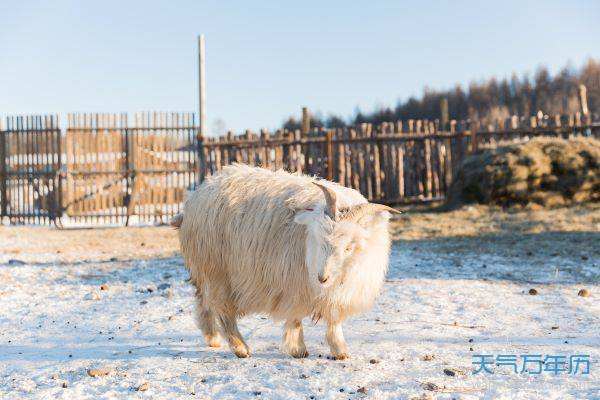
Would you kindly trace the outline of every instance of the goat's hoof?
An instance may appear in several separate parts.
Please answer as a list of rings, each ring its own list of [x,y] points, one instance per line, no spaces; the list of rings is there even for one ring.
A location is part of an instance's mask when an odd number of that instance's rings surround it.
[[[347,353],[339,353],[341,354],[332,355],[330,358],[330,359],[338,361],[344,360],[350,357],[349,356]]]
[[[305,358],[309,356],[308,350],[304,349],[302,350],[295,351],[290,353],[291,356],[295,358]]]
[[[250,356],[250,353],[248,349],[243,348],[233,349],[234,354],[239,358],[246,358]]]
[[[209,347],[213,348],[217,348],[221,347],[221,340],[219,336],[212,336],[214,337],[206,338],[206,341]]]

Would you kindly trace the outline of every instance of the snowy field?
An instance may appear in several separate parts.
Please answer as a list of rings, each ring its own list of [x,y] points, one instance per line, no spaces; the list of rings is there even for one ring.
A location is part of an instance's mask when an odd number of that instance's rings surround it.
[[[238,359],[226,349],[207,349],[191,315],[193,291],[180,257],[172,256],[95,261],[61,261],[51,254],[38,256],[34,262],[27,254],[1,255],[0,263],[0,398],[120,399],[125,398],[326,399],[600,399],[600,235],[597,231],[522,235],[501,234],[482,237],[436,238],[398,241],[394,244],[390,269],[384,291],[372,312],[347,321],[344,328],[352,358],[344,361],[329,361],[323,326],[304,321],[306,341],[310,356],[298,361],[278,352],[282,326],[260,316],[243,319],[239,326],[252,350],[252,358]],[[507,366],[491,366],[493,373],[473,374],[473,354],[509,355],[590,355],[590,374],[515,373]],[[582,287],[590,293],[588,297],[577,296]],[[89,371],[97,370],[102,376],[90,377]]]

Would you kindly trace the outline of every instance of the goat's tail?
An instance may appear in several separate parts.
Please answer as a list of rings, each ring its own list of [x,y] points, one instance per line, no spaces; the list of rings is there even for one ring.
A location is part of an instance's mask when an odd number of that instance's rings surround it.
[[[183,220],[184,215],[183,213],[179,213],[172,218],[169,223],[173,228],[178,229],[181,227]]]

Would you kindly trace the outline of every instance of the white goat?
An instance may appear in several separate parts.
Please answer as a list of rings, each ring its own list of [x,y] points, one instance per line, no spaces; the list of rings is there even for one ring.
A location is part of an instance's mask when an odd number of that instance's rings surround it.
[[[328,324],[326,337],[334,359],[345,359],[348,355],[341,324],[347,317],[370,308],[381,288],[388,263],[390,243],[388,228],[389,213],[398,211],[383,205],[370,203],[358,192],[331,182],[310,177],[238,165],[227,166],[219,173],[207,179],[186,201],[184,211],[172,220],[172,225],[179,228],[179,236],[184,260],[197,291],[197,320],[210,347],[219,347],[221,334],[226,338],[232,351],[239,357],[248,357],[250,352],[237,327],[236,318],[253,313],[265,313],[278,320],[284,320],[283,350],[294,357],[306,357],[308,353],[303,338],[302,319],[310,315],[315,321],[323,318]]]

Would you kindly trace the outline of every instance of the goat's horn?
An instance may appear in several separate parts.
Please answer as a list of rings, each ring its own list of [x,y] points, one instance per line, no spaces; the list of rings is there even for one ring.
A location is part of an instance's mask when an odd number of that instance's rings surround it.
[[[372,213],[386,211],[395,214],[399,214],[402,212],[391,207],[385,205],[374,203],[365,203],[351,207],[347,213],[343,215],[343,219],[358,219],[363,216]]]
[[[330,188],[318,182],[312,182],[322,190],[325,196],[326,202],[326,213],[331,219],[336,220],[337,218],[337,207],[336,203],[337,199],[335,192]]]

